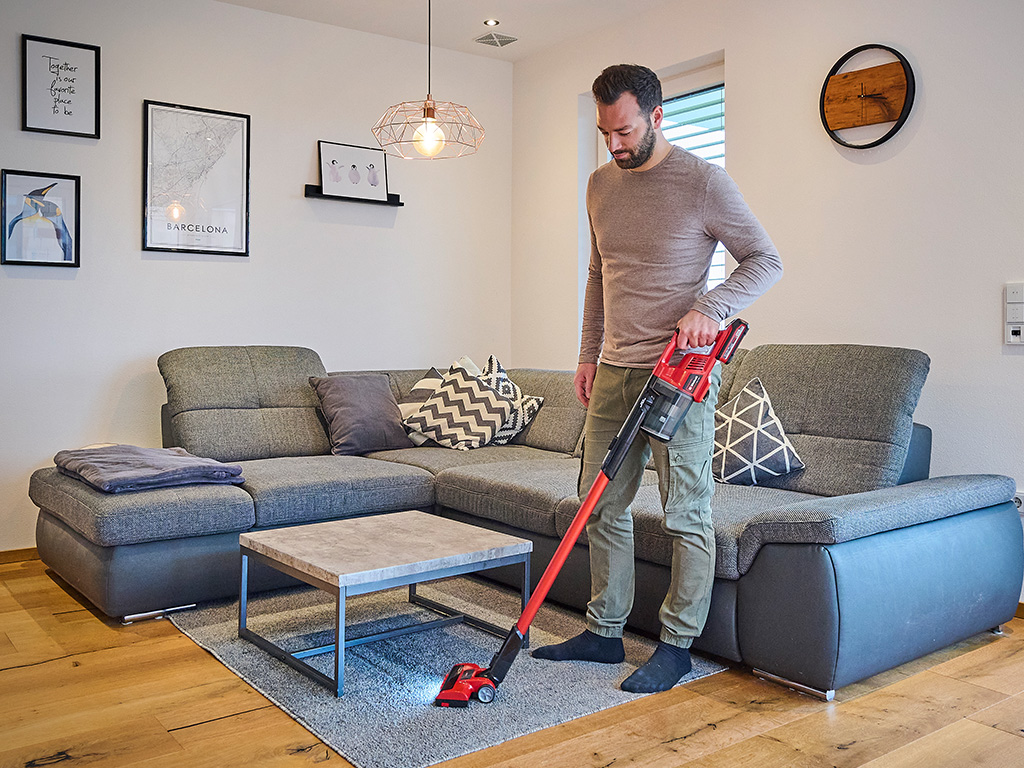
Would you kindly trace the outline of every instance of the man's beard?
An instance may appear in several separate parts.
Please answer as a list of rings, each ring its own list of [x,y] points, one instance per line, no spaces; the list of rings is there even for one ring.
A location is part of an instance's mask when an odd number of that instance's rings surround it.
[[[613,157],[614,160],[618,167],[624,169],[634,169],[639,167],[646,163],[652,156],[656,143],[656,134],[650,121],[647,121],[647,129],[644,135],[640,140],[635,149],[629,150],[627,156],[621,159]]]

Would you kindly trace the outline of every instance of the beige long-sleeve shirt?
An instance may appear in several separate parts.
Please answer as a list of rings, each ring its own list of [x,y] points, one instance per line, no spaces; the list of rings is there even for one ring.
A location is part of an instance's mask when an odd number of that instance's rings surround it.
[[[774,244],[745,202],[735,183],[722,168],[711,164],[675,146],[659,165],[642,172],[621,169],[611,161],[591,174],[586,199],[591,235],[591,256],[585,298],[579,363],[602,362],[624,367],[654,367],[681,317],[692,308],[720,322],[748,306],[782,276],[782,263]],[[709,292],[705,290],[713,254],[720,240],[739,264],[725,281]]]

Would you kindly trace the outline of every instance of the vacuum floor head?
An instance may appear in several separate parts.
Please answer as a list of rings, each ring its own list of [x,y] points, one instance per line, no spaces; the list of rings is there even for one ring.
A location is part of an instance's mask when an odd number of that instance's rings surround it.
[[[496,688],[492,680],[482,675],[484,668],[472,663],[461,663],[453,666],[443,681],[440,691],[434,701],[435,706],[450,707],[466,707],[470,699],[475,696],[480,702],[489,703],[494,699]]]

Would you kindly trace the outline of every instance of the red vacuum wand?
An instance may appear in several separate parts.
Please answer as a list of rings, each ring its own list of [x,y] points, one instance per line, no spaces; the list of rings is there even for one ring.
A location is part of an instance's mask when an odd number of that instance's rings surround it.
[[[608,484],[615,477],[640,429],[662,442],[668,442],[676,432],[693,402],[703,402],[710,385],[710,376],[717,361],[728,364],[748,328],[743,320],[737,319],[719,333],[709,354],[677,350],[677,335],[673,335],[648,381],[619,432],[613,440],[598,475],[546,569],[519,619],[486,669],[471,663],[456,664],[447,675],[434,702],[438,706],[466,706],[473,695],[485,703],[493,700],[496,691],[522,647],[529,627]]]

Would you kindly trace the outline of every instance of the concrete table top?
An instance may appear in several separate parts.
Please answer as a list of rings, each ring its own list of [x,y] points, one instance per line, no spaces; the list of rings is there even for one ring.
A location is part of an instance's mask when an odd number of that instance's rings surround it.
[[[532,542],[420,511],[406,511],[240,534],[241,547],[338,588],[378,582],[475,563],[481,563],[532,551]]]

